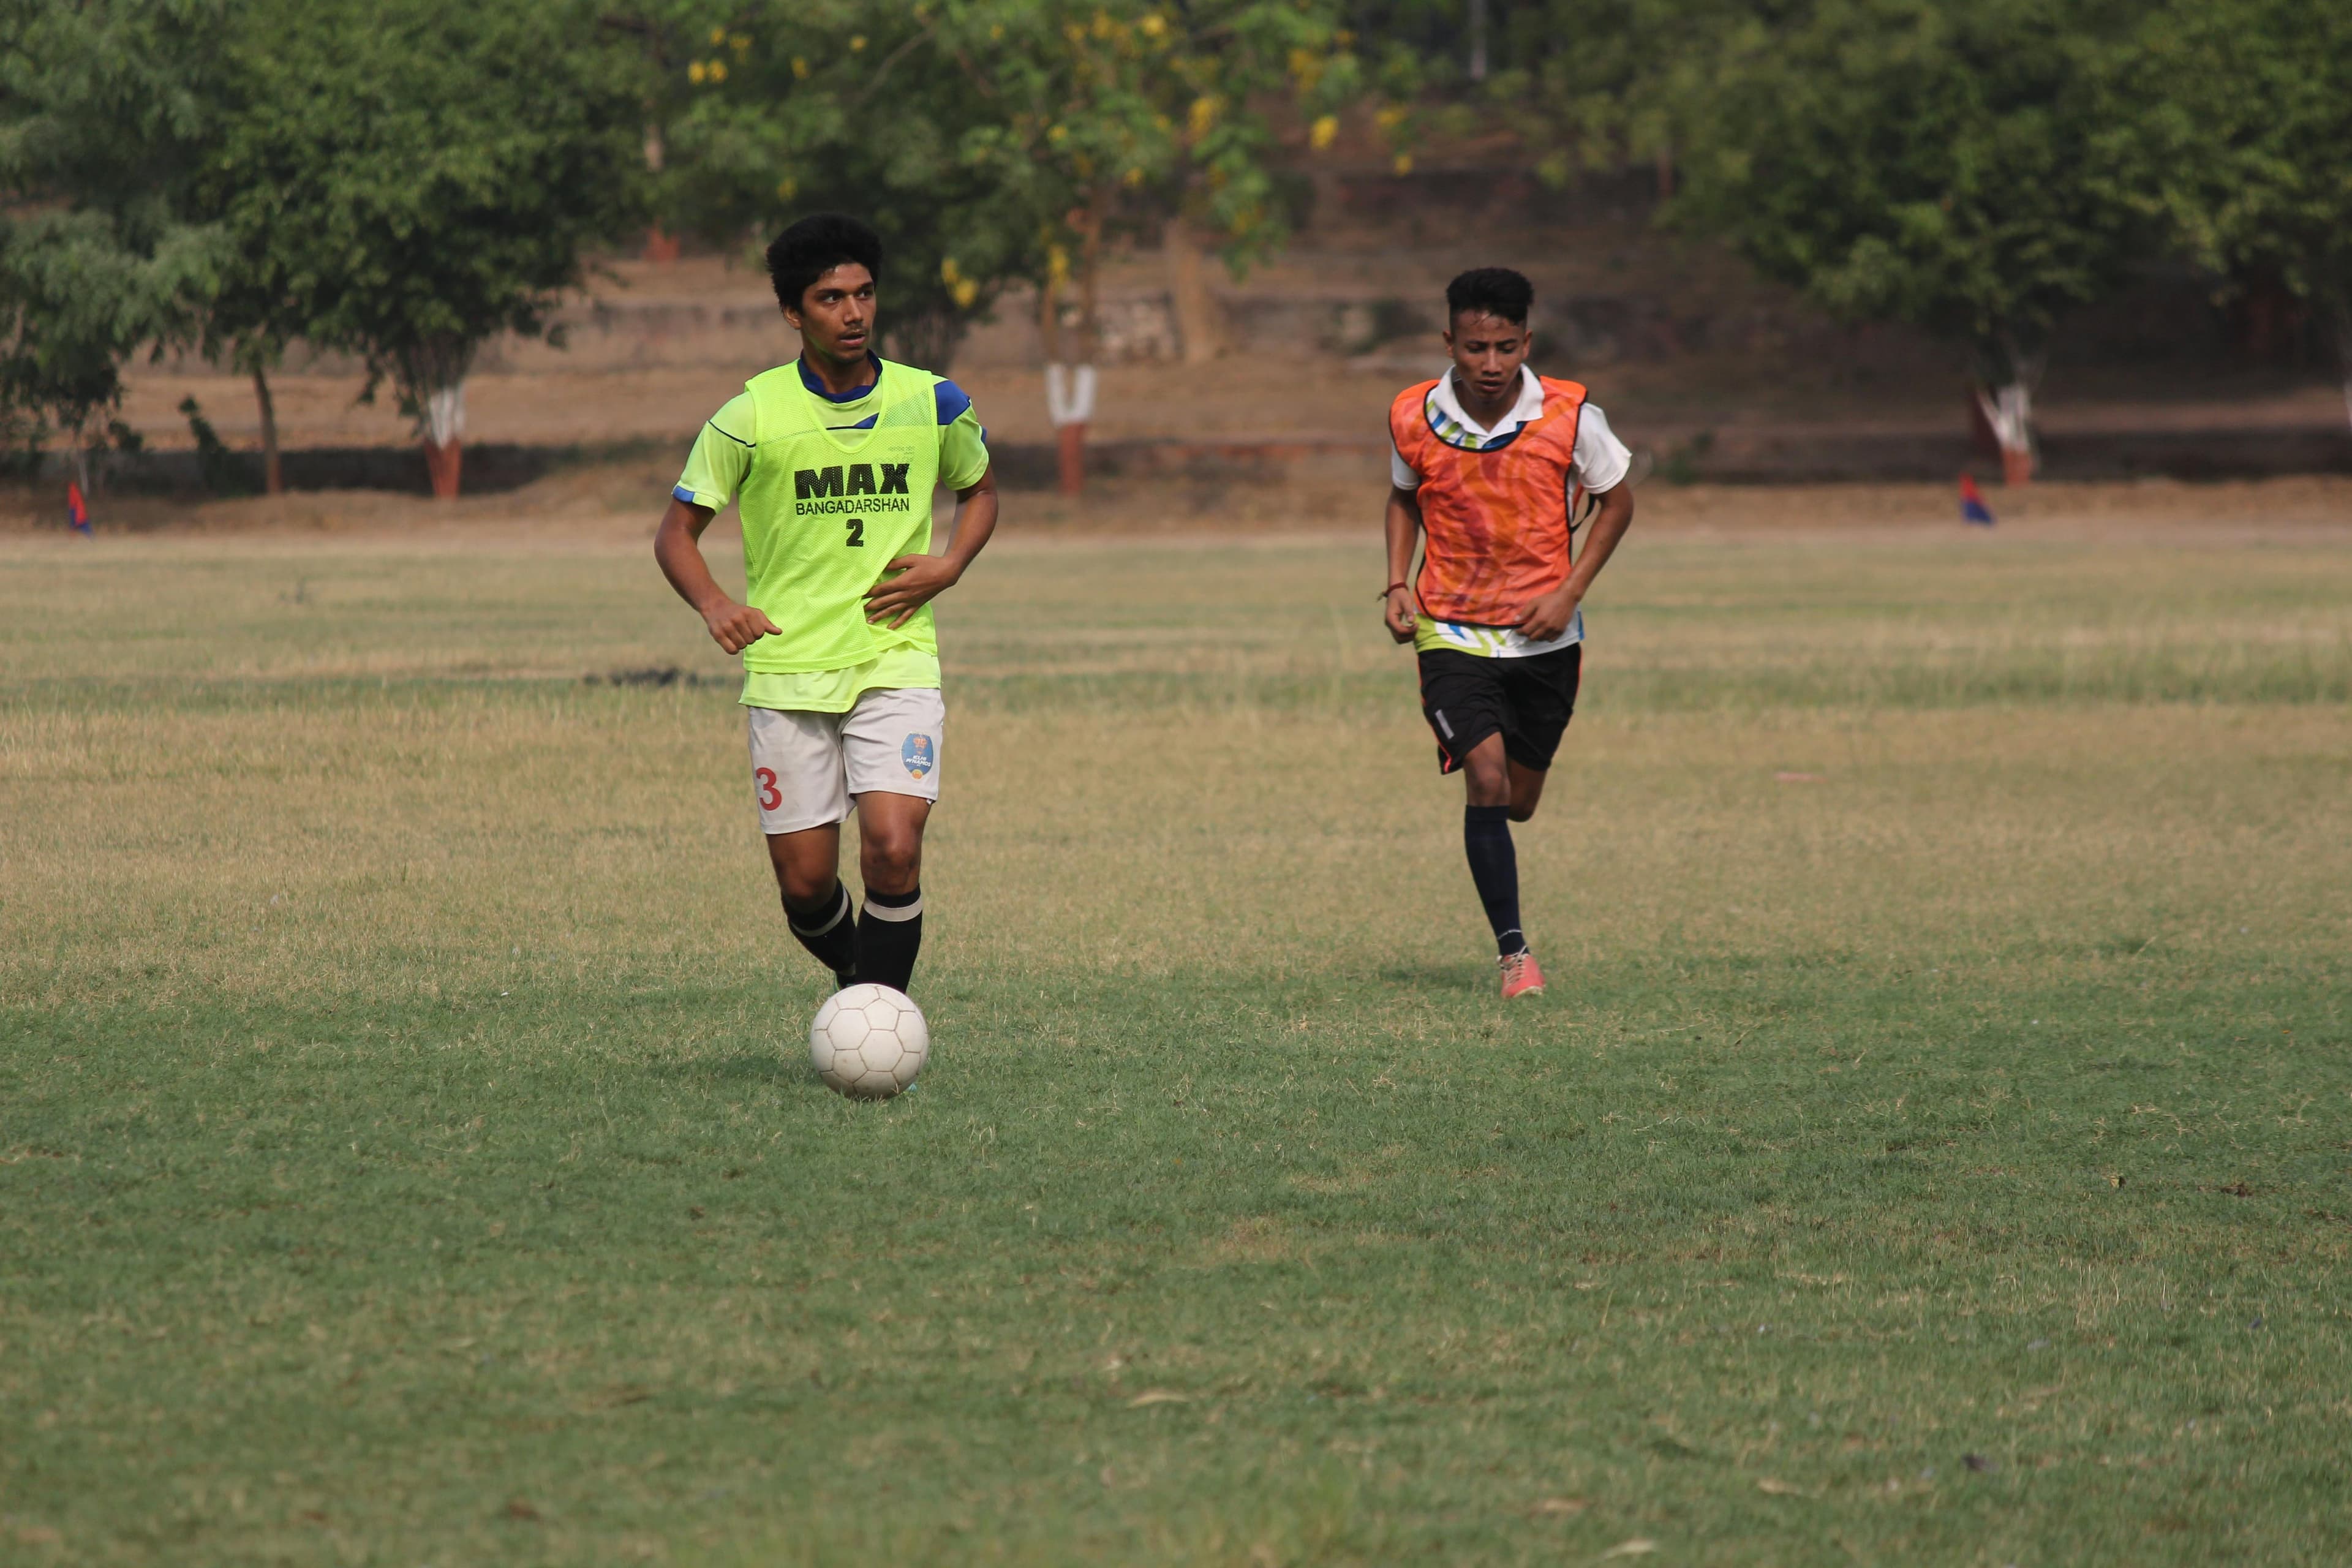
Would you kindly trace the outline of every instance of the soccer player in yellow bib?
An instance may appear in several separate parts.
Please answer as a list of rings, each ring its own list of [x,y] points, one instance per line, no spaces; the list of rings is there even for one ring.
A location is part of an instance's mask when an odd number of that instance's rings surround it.
[[[791,932],[845,984],[872,982],[907,992],[921,941],[921,841],[942,768],[944,709],[931,599],[955,584],[986,543],[997,521],[997,496],[983,433],[969,398],[950,381],[879,357],[872,348],[883,247],[872,228],[854,218],[824,213],[796,221],[767,250],[767,263],[784,318],[802,336],[800,358],[752,378],[702,429],[655,539],[657,563],[726,651],[743,656],[752,785]],[[748,585],[742,603],[726,595],[703,558],[698,540],[717,511],[739,498]],[[866,906],[856,920],[838,873],[841,826],[856,805]],[[931,554],[932,491],[938,483],[955,490],[959,503],[950,547]]]

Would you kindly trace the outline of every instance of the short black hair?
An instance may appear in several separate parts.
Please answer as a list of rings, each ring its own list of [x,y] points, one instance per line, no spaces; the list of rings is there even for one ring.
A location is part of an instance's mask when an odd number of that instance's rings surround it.
[[[882,243],[874,228],[857,218],[836,213],[817,213],[802,218],[790,225],[766,249],[766,262],[779,303],[789,310],[801,310],[805,291],[833,267],[852,262],[864,266],[878,283],[882,273]]]
[[[1465,313],[1489,315],[1524,327],[1535,295],[1530,280],[1516,270],[1503,268],[1482,268],[1462,272],[1449,283],[1446,292],[1449,325]]]

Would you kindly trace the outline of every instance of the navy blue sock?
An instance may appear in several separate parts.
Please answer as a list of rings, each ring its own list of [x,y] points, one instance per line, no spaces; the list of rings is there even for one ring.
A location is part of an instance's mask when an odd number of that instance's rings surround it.
[[[845,886],[836,880],[832,892],[821,902],[806,910],[796,910],[787,902],[785,908],[789,928],[797,941],[832,972],[842,985],[847,985],[856,966],[857,921],[854,919],[850,897]]]
[[[878,984],[907,994],[920,945],[924,903],[919,889],[898,894],[881,893],[868,888],[858,928],[857,978],[860,983]]]
[[[1476,889],[1503,956],[1525,951],[1528,945],[1520,930],[1518,882],[1515,852],[1507,805],[1465,806],[1464,834],[1465,852]]]

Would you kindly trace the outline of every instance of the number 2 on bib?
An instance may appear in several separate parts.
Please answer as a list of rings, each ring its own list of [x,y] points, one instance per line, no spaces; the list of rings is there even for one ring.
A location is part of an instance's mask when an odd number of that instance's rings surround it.
[[[864,521],[862,517],[851,516],[844,519],[847,531],[845,547],[863,547]]]

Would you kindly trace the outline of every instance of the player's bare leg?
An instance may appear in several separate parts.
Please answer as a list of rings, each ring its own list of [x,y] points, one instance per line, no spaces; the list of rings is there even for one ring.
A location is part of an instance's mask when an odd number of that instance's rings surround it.
[[[857,925],[857,977],[860,982],[879,984],[905,993],[908,986],[921,942],[923,903],[919,884],[923,837],[931,802],[917,796],[870,790],[855,797],[859,827],[861,873],[866,900]]]
[[[769,852],[792,934],[835,975],[838,985],[853,984],[856,962],[856,923],[847,890],[839,879],[840,829],[836,823],[766,837]]]
[[[1507,757],[1502,738],[1496,734],[1475,747],[1464,764],[1469,805],[1505,805],[1507,809],[1510,822],[1528,823],[1538,811],[1549,770],[1534,768]]]
[[[1546,772],[1509,760],[1500,733],[1487,735],[1463,758],[1467,808],[1465,818],[1465,847],[1481,900],[1498,942],[1502,996],[1507,1000],[1543,993],[1543,975],[1519,929],[1517,872],[1508,824],[1531,819],[1540,800]]]

